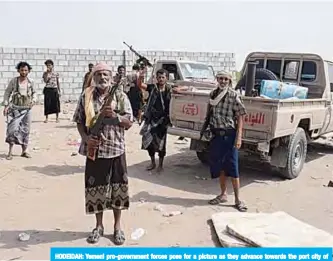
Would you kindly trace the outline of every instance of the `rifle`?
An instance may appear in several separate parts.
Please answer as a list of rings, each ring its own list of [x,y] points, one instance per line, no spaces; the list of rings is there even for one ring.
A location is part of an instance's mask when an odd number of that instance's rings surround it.
[[[119,123],[119,122],[118,118],[106,118],[103,112],[103,110],[106,106],[110,106],[113,100],[113,98],[118,87],[119,86],[113,86],[110,92],[106,101],[103,105],[101,109],[101,112],[96,115],[92,121],[92,123],[90,127],[89,128],[89,132],[91,136],[100,140],[101,137],[104,141],[107,138],[103,135],[102,130],[105,125],[115,125]],[[93,149],[88,147],[87,157],[92,160],[94,161],[96,157],[96,155],[97,149]],[[121,111],[115,110],[114,110],[117,114]]]
[[[135,50],[134,50],[132,46],[129,45],[125,42],[123,42],[130,50],[131,51],[138,57],[140,57],[136,60],[136,64],[138,64],[139,65],[141,69],[143,69],[148,66],[148,67],[152,67],[153,66],[147,58],[141,55]]]
[[[201,140],[204,134],[204,133],[209,125],[210,118],[212,113],[212,108],[208,103],[208,107],[207,109],[208,111],[206,116],[205,121],[200,132],[200,139],[198,140]]]

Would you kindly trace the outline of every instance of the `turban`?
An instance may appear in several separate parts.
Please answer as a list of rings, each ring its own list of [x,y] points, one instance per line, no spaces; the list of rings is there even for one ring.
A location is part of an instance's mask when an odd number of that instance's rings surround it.
[[[93,68],[93,69],[92,73],[94,74],[99,71],[103,71],[104,70],[112,72],[112,68],[108,65],[105,63],[100,63],[96,64]]]
[[[224,77],[229,79],[232,80],[233,76],[232,78],[232,74],[226,71],[219,71],[218,73],[217,71],[216,78]]]

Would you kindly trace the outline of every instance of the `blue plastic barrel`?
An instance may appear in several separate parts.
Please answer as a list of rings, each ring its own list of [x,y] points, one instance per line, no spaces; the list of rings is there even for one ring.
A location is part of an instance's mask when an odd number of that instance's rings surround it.
[[[279,81],[273,80],[262,80],[260,90],[260,95],[261,95],[274,99],[285,99],[295,97],[299,99],[306,99],[308,94],[308,88],[299,86],[298,85],[285,83]]]

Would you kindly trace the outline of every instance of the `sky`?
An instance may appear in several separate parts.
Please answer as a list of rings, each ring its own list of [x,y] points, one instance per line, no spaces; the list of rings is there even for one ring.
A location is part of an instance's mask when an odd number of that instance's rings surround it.
[[[249,1],[151,1],[45,1],[0,1],[0,46],[7,47],[85,48],[124,49],[123,40],[139,50],[166,50],[235,52],[237,69],[241,67],[245,57],[249,52],[256,51],[312,52],[323,55],[325,59],[333,60],[333,2],[307,1],[263,1],[259,2]]]

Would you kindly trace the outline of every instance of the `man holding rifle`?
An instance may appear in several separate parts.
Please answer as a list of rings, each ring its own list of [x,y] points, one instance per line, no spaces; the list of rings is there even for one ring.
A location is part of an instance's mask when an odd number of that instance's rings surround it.
[[[114,216],[114,229],[113,240],[115,244],[120,245],[124,243],[125,237],[120,225],[121,210],[129,208],[128,182],[125,149],[125,140],[124,135],[125,129],[131,128],[133,120],[132,111],[127,95],[115,86],[111,87],[112,77],[111,68],[105,64],[101,63],[94,66],[92,73],[92,82],[85,90],[81,96],[76,110],[74,116],[74,120],[77,124],[77,128],[82,139],[81,145],[79,151],[81,155],[87,156],[85,170],[85,206],[87,214],[95,214],[96,218],[96,226],[86,240],[90,243],[97,243],[104,233],[103,214],[105,210],[113,210]]]

